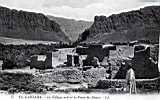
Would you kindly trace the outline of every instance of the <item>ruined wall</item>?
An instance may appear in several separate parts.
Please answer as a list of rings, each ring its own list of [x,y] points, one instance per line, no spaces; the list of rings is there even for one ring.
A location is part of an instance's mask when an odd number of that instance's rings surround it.
[[[41,44],[35,45],[4,45],[0,44],[1,45],[0,49],[1,48],[0,50],[2,50],[1,54],[2,53],[1,55],[0,53],[0,59],[5,61],[4,62],[5,65],[3,66],[4,68],[8,66],[9,69],[9,65],[11,70],[13,65],[14,66],[15,64],[16,68],[23,68],[30,65],[30,58],[32,55],[36,55],[45,54],[50,51],[56,51],[55,48],[55,46],[53,45],[45,45]]]
[[[94,57],[98,58],[99,61],[102,62],[104,58],[104,57],[109,56],[109,49],[107,48],[103,48],[102,45],[90,45],[88,49],[88,51],[86,61],[84,61],[84,65],[88,66],[86,65],[92,65],[92,61]]]
[[[67,64],[68,66],[72,66],[73,64],[73,59],[72,55],[67,55]]]
[[[42,55],[46,57],[43,62],[43,60],[38,60],[38,56],[41,56],[39,55],[35,55],[31,57],[31,61],[30,64],[31,68],[42,69],[52,69],[52,53],[47,53],[46,55]]]
[[[88,58],[92,58],[91,59],[94,57],[96,57],[100,60],[98,61],[102,61],[105,55],[105,54],[101,45],[90,45],[89,48],[88,54]]]
[[[133,67],[133,68],[135,71],[136,78],[144,79],[157,77],[158,75],[158,63],[157,65],[158,58],[157,60],[158,54],[158,49],[157,45],[136,45],[133,49],[131,46],[131,48],[127,50],[128,47],[122,49],[119,56],[120,56],[120,57],[112,55],[113,58],[111,59],[117,60],[115,59],[121,58],[120,60],[120,64],[121,63],[119,67],[116,65],[118,69],[115,71],[117,71],[115,77],[113,78],[118,79],[125,79],[127,70],[129,69],[129,66]],[[130,59],[122,60],[123,57],[124,58],[131,57],[129,56],[133,57],[133,58],[129,60]],[[126,49],[124,50],[128,52],[124,52],[123,53],[123,49]],[[109,59],[111,63],[111,61],[113,60]],[[122,64],[123,62],[124,64],[124,65]]]
[[[45,69],[45,62],[44,61],[40,61],[36,60],[38,59],[38,56],[33,56],[32,58],[31,56],[31,61],[30,66],[31,70],[32,68],[41,69]]]
[[[52,52],[50,52],[46,54],[46,58],[47,57],[45,61],[45,68],[48,69],[52,69]]]
[[[132,64],[133,64],[133,68],[135,71],[136,78],[143,78],[141,79],[146,78],[153,78],[159,76],[158,68],[158,64],[153,63],[150,59],[150,47],[146,47],[143,49],[144,48],[137,50],[135,48],[134,56]]]

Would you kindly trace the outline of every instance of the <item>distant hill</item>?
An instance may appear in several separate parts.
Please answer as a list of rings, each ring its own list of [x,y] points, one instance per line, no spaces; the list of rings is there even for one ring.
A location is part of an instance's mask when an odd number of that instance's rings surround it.
[[[79,21],[72,19],[62,18],[60,17],[48,16],[49,19],[54,21],[60,25],[62,30],[63,30],[66,35],[68,36],[71,41],[75,41],[78,39],[79,33],[80,35],[83,31],[91,26],[93,22],[85,21]]]
[[[114,42],[114,41],[118,42],[122,42],[138,40],[147,40],[158,41],[158,36],[160,33],[160,6],[148,6],[150,7],[146,7],[139,10],[129,11],[131,12],[125,12],[118,14],[114,14],[108,17],[104,16],[95,16],[94,21],[94,22],[91,27],[85,30],[81,35],[78,40],[78,42],[92,42],[103,43]]]
[[[19,11],[14,9],[10,9],[5,7],[0,7],[0,36],[4,37],[15,38],[29,40],[53,41],[55,42],[62,41],[67,42],[71,41],[69,39],[64,33],[61,29],[59,25],[54,21],[50,20],[44,15],[40,13],[29,12],[23,11]]]

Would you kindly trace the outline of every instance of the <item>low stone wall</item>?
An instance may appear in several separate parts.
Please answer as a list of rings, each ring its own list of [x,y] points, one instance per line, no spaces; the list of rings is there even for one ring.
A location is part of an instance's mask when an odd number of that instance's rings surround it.
[[[114,88],[120,88],[125,87],[127,83],[126,82],[125,80],[121,79],[102,79],[98,81],[96,87],[97,88],[101,89]]]
[[[157,90],[159,88],[160,91],[160,77],[157,78],[149,79],[137,79],[137,88],[146,89],[152,89]]]
[[[127,86],[127,83],[125,79],[102,79],[98,81],[96,87],[97,88],[101,89],[114,88],[123,88]],[[148,89],[157,90],[159,88],[158,83],[160,86],[160,78],[155,78],[153,79],[137,79],[136,82],[136,87],[140,89]]]

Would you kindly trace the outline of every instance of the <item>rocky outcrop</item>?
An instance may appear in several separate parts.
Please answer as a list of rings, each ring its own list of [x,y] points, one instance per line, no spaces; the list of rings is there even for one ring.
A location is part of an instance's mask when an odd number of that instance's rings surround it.
[[[0,36],[15,38],[19,38],[29,40],[39,40],[56,41],[63,41],[67,42],[69,41],[68,37],[64,34],[60,28],[59,24],[58,24],[55,22],[50,20],[44,15],[40,13],[28,12],[23,11],[19,11],[12,9],[13,10],[4,7],[0,7]]]
[[[62,30],[63,30],[64,33],[68,36],[71,41],[75,41],[79,38],[78,37],[83,31],[91,26],[93,22],[85,21],[80,21],[82,20],[79,21],[72,19],[61,18],[61,17],[48,16],[49,19],[54,21],[60,25]]]
[[[105,42],[118,41],[122,42],[126,41],[141,40],[151,40],[158,41],[158,35],[160,32],[160,6],[149,6],[151,7],[146,7],[139,10],[132,11],[128,12],[121,13],[116,15],[114,14],[108,17],[104,16],[95,16],[94,21],[94,22],[90,28],[85,30],[81,35],[78,40],[78,41],[95,42]]]

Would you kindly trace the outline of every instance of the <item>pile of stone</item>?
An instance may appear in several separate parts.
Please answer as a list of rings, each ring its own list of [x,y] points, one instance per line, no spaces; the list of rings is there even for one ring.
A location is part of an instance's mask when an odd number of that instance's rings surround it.
[[[37,74],[37,77],[36,75],[35,80],[38,80],[43,83],[51,83],[55,82],[60,83],[80,83],[82,81],[83,77],[81,71],[80,71],[76,69],[56,69],[54,70],[50,71],[52,72],[46,72],[41,74]]]
[[[126,83],[125,79],[102,79],[100,80],[99,80],[96,86],[96,88],[104,89],[111,88],[124,88],[125,87],[127,83]]]
[[[106,78],[107,72],[106,74],[106,69],[104,68],[92,68],[88,70],[84,72],[83,71],[84,81],[88,83],[90,87],[95,87],[98,81],[102,78]]]

